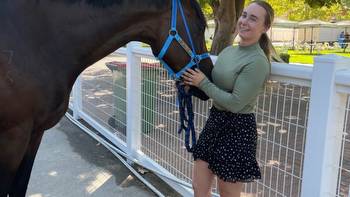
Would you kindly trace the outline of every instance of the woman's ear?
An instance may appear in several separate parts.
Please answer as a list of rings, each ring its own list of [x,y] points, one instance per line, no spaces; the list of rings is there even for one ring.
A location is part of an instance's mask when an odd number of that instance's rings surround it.
[[[272,27],[265,27],[263,33],[267,33],[267,31]]]

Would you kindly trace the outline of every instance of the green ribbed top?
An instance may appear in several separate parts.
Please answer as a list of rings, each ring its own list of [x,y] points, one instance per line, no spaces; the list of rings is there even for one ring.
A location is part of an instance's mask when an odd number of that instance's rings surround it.
[[[257,98],[265,83],[270,73],[270,63],[258,43],[248,46],[230,46],[226,48],[220,53],[212,71],[212,75],[213,83],[206,78],[199,84],[199,88],[205,92],[213,101],[213,105],[219,110],[230,111],[234,113],[254,113]]]

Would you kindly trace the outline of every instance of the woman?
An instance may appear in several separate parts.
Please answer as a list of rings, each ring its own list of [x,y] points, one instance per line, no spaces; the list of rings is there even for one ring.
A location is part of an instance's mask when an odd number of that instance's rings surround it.
[[[185,72],[183,77],[185,85],[190,85],[198,87],[206,93],[213,101],[213,106],[206,124],[193,151],[194,162],[193,179],[193,185],[195,196],[200,197],[211,196],[211,187],[215,176],[217,176],[220,196],[225,197],[235,197],[239,196],[242,189],[243,183],[253,181],[262,177],[260,171],[256,158],[257,133],[254,112],[255,104],[259,93],[262,89],[270,73],[270,62],[271,52],[275,52],[266,33],[270,27],[274,16],[274,12],[271,6],[267,3],[263,1],[253,1],[244,10],[238,21],[237,28],[241,39],[237,47],[230,46],[224,49],[219,55],[216,63],[212,72],[213,83],[211,83],[199,69],[194,70],[190,69]]]

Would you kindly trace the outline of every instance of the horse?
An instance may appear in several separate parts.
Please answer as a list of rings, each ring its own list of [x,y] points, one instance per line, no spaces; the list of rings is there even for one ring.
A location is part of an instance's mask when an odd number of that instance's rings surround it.
[[[204,37],[206,25],[205,19],[198,3],[194,0],[175,0],[182,4],[184,16],[187,20],[187,24],[182,20],[181,15],[177,15],[176,33],[183,38],[181,42],[167,42],[168,38],[175,31],[169,31],[172,14],[171,9],[174,1],[168,0],[1,0],[0,5],[0,86],[0,196],[21,197],[25,196],[34,160],[44,132],[54,126],[64,115],[68,107],[70,92],[75,81],[81,72],[89,66],[131,41],[140,41],[150,45],[153,53],[157,57],[162,50],[162,62],[166,63],[175,74],[180,71],[194,58],[189,56],[188,50],[184,50],[183,44],[188,44],[192,41],[187,35],[189,31],[191,36],[195,39],[192,46],[199,55],[207,52]],[[213,66],[211,60],[207,58],[195,64],[209,77]],[[204,100],[208,99],[206,95],[198,89],[191,87],[194,95]],[[161,49],[166,41],[169,45],[165,51]]]

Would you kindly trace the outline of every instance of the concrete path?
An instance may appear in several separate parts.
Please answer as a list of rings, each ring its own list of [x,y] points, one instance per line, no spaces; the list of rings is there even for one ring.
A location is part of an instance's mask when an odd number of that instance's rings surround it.
[[[92,138],[70,122],[67,118],[63,118],[59,124],[45,133],[35,161],[32,174],[27,192],[27,196],[32,197],[82,197],[86,196],[101,197],[150,197],[157,196],[141,182],[112,154],[105,148]],[[150,180],[152,184],[162,192],[166,196],[181,196],[153,174],[148,173],[145,178]]]

